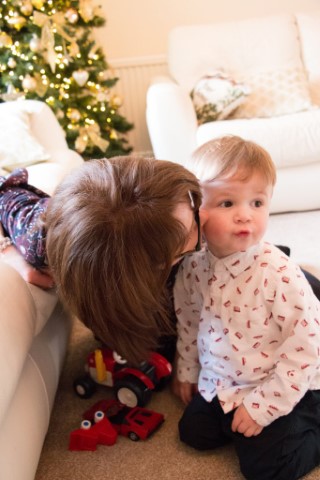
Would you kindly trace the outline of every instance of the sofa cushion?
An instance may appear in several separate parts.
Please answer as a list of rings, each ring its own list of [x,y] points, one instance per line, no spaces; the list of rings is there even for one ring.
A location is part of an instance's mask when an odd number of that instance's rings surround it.
[[[245,101],[245,98],[250,92],[246,85],[240,83],[224,73],[219,71],[206,75],[200,79],[192,90],[191,95],[199,124],[205,123],[211,121],[225,119],[240,105]]]
[[[6,108],[6,105],[2,106],[0,121],[0,168],[10,171],[16,168],[29,165],[47,160],[51,157],[37,140],[31,132],[30,123],[30,117],[28,113],[20,108],[19,101],[17,103]]]
[[[197,134],[197,144],[200,145],[212,139],[224,135],[231,134],[238,135],[246,139],[254,141],[264,147],[271,155],[275,163],[278,168],[287,167],[293,167],[315,163],[319,163],[320,155],[320,109],[314,110],[276,117],[251,119],[237,119],[212,122],[201,125],[198,129]]]
[[[319,51],[320,41],[320,11],[315,12],[296,14],[301,42],[301,50],[304,63],[308,76],[312,101],[317,105],[320,106],[320,55]]]
[[[281,68],[266,72],[260,72],[253,74],[241,75],[241,81],[249,86],[251,92],[242,104],[235,111],[232,115],[232,118],[241,118],[270,117],[293,113],[305,110],[311,109],[312,105],[307,76],[305,70],[301,68]]]

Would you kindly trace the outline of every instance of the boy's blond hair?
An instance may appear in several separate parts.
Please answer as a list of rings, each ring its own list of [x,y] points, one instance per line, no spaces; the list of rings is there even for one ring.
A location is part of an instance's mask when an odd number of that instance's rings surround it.
[[[180,202],[190,202],[189,191],[193,197],[195,208],[199,208],[201,201],[200,188],[194,175],[181,166],[171,162],[127,156],[85,162],[81,167],[70,174],[63,180],[49,203],[45,218],[48,262],[54,276],[61,298],[66,306],[100,339],[128,360],[137,361],[144,359],[150,350],[156,347],[158,337],[163,333],[173,333],[168,318],[168,304],[164,290],[174,256],[185,244],[188,235],[185,226],[172,214]]]
[[[207,142],[194,151],[191,161],[187,166],[196,176],[201,183],[206,183],[211,182],[217,179],[234,177],[244,181],[251,177],[254,172],[260,172],[265,178],[267,182],[274,186],[276,182],[276,171],[275,166],[269,154],[264,148],[253,142],[242,138],[238,136],[228,135]]]

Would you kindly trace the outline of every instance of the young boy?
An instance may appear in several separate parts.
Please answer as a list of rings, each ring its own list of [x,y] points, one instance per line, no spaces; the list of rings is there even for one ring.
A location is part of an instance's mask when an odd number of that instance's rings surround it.
[[[278,248],[262,241],[267,226],[271,197],[276,178],[275,167],[268,153],[256,144],[234,136],[228,136],[208,142],[196,151],[193,158],[193,170],[201,181],[203,197],[202,216],[205,220],[203,230],[207,245],[204,250],[186,257],[178,273],[174,289],[175,307],[178,320],[178,360],[177,371],[181,398],[188,405],[179,424],[180,440],[199,450],[214,449],[233,440],[244,478],[255,480],[291,480],[298,479],[320,463],[320,305],[301,270]]]

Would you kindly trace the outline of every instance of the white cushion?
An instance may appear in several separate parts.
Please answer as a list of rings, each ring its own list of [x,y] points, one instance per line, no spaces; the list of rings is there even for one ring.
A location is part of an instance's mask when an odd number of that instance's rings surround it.
[[[253,74],[247,74],[241,75],[240,80],[250,87],[251,92],[248,96],[235,111],[232,115],[232,118],[270,117],[293,113],[305,110],[311,109],[312,107],[307,76],[305,70],[301,68],[281,68],[266,72],[261,72]]]
[[[305,13],[296,15],[301,41],[301,48],[303,60],[309,77],[311,97],[313,102],[320,107],[320,11],[308,13]]]
[[[278,168],[297,166],[314,163],[319,163],[320,157],[320,109],[314,110],[276,117],[268,118],[226,120],[207,123],[200,126],[197,132],[197,144],[201,145],[210,139],[229,134],[234,134],[255,142],[264,147],[271,155],[275,163]]]
[[[7,109],[6,113],[0,116],[0,167],[9,171],[19,167],[26,166],[36,163],[48,160],[50,156],[32,134],[30,126],[30,115],[25,111],[15,108],[11,110]]]
[[[222,70],[230,73],[233,77],[238,79],[240,73],[253,74],[263,72],[269,72],[274,69],[287,68],[303,68],[300,53],[298,30],[294,16],[290,14],[205,25],[196,25],[177,27],[171,31],[169,38],[169,47],[168,58],[169,70],[174,79],[189,92],[200,77],[214,70]]]

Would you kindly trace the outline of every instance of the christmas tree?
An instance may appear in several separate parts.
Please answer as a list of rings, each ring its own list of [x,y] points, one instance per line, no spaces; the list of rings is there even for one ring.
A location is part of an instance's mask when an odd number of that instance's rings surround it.
[[[133,127],[118,111],[121,104],[121,98],[111,91],[118,80],[112,75],[101,48],[97,46],[92,36],[93,28],[102,26],[105,22],[99,6],[94,5],[92,0],[1,0],[0,12],[0,96],[2,101],[15,100],[21,97],[28,99],[39,99],[44,101],[51,107],[64,130],[69,147],[76,150],[86,158],[120,155],[132,151],[124,135]]]

